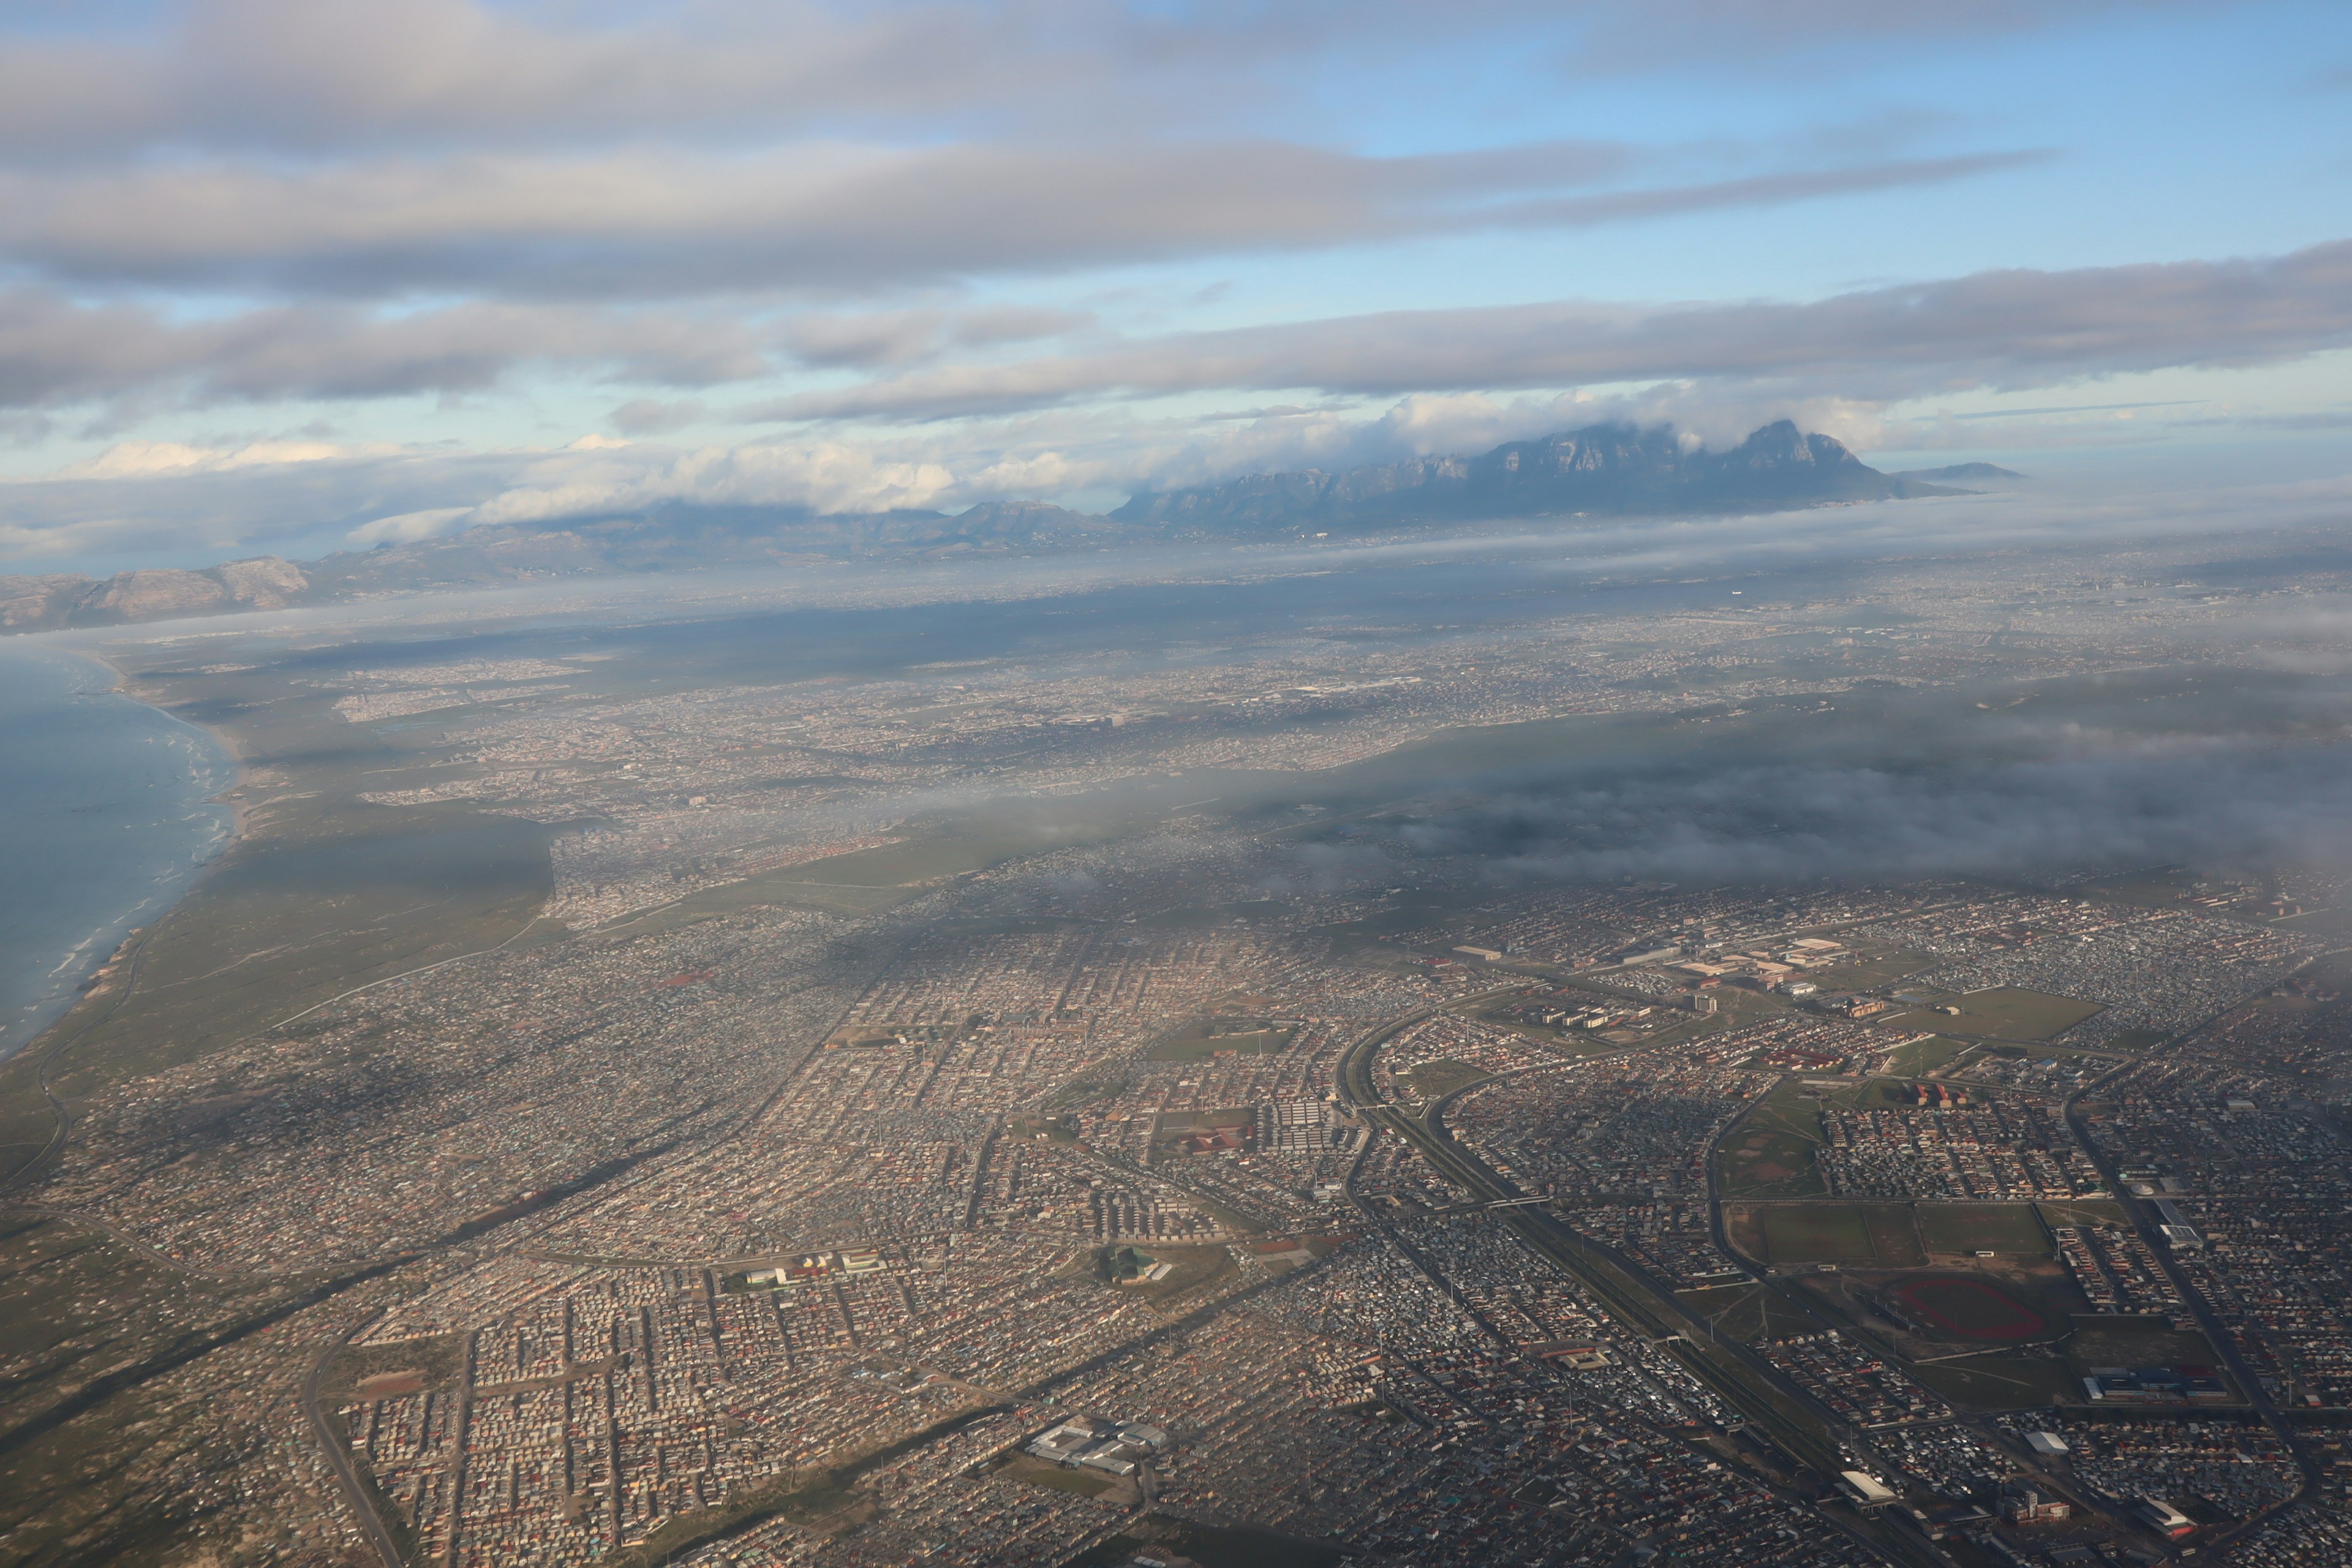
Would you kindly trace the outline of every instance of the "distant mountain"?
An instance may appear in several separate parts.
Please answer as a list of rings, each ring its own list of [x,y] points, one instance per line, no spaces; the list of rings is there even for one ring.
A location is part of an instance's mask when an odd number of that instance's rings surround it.
[[[1969,462],[1928,469],[1896,471],[1887,477],[1899,480],[2000,489],[2026,478],[2023,474],[1987,462]]]
[[[1934,484],[1871,469],[1832,437],[1805,433],[1786,420],[1760,427],[1737,447],[1721,452],[1685,445],[1671,428],[1604,425],[1501,446],[1478,457],[1444,456],[1328,473],[1318,470],[1257,475],[1226,482],[1136,497],[1110,514],[1113,521],[1217,533],[1364,528],[1412,522],[1582,514],[1717,513],[1780,510],[1839,502],[1955,493]]]
[[[129,571],[101,581],[76,574],[0,577],[0,631],[36,630],[59,626],[121,624],[240,610],[276,608],[304,601],[311,586],[306,574],[292,563],[275,557],[261,557],[218,565],[200,572],[169,569]]]
[[[1052,551],[1115,541],[1124,531],[1102,518],[1040,502],[988,502],[951,517],[933,510],[822,515],[782,509],[677,508],[646,516],[585,521],[560,528],[485,526],[440,538],[342,552],[301,564],[264,556],[197,571],[147,568],[100,580],[79,574],[0,577],[0,634],[129,624],[246,611],[332,604],[467,587],[735,565],[770,567],[793,562],[879,554],[903,558]]]
[[[1155,539],[1282,535],[1519,517],[1770,511],[1845,501],[1962,493],[1930,481],[2018,477],[1987,464],[1966,464],[1925,474],[1884,474],[1863,464],[1837,440],[1780,422],[1764,426],[1727,451],[1685,445],[1671,429],[1606,425],[1503,446],[1478,457],[1446,456],[1342,471],[1268,474],[1132,499],[1106,519],[1037,501],[990,501],[952,516],[930,510],[835,515],[778,508],[676,507],[554,527],[492,526],[299,563],[266,556],[199,570],[135,570],[100,580],[75,574],[0,577],[0,633],[92,626],[362,600],[472,586],[731,566],[761,567],[845,557],[904,559],[1056,552]]]

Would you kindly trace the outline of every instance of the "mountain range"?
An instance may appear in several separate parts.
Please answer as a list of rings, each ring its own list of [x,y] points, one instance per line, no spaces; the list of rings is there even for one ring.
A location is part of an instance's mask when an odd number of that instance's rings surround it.
[[[487,526],[429,541],[342,552],[304,564],[264,556],[197,571],[143,568],[100,580],[75,574],[0,577],[0,632],[20,632],[344,602],[463,586],[816,559],[1045,552],[1157,541],[1271,539],[1508,519],[1777,511],[1844,502],[1969,493],[2022,477],[1983,462],[1890,475],[1866,466],[1833,437],[1804,433],[1788,420],[1761,426],[1735,447],[1714,451],[1665,427],[1601,425],[1497,447],[1478,456],[1441,456],[1341,470],[1269,473],[1135,497],[1104,517],[1034,501],[988,501],[954,515],[922,510],[824,515],[779,508],[679,508],[556,526]]]

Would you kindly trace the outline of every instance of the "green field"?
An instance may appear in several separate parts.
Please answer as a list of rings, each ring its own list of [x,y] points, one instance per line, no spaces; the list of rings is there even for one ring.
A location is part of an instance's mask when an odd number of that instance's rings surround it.
[[[1894,1203],[1807,1203],[1726,1205],[1726,1228],[1733,1243],[1759,1261],[1775,1266],[1830,1263],[1853,1268],[1907,1268],[1921,1267],[1927,1261],[1914,1227],[1911,1205]]]
[[[1869,1266],[1877,1260],[1867,1223],[1858,1208],[1843,1205],[1774,1205],[1762,1211],[1767,1260],[1775,1263],[1836,1263],[1852,1266]]]
[[[2053,1226],[2097,1226],[2120,1228],[2126,1225],[2121,1207],[2117,1203],[2095,1201],[2063,1204],[2045,1203],[2038,1205],[2044,1224]]]
[[[1862,1208],[1880,1268],[1901,1268],[1925,1266],[1927,1260],[1921,1240],[1915,1207],[1903,1205],[1871,1205]]]
[[[2051,1255],[2051,1241],[2032,1204],[1981,1204],[1923,1203],[1917,1205],[1916,1218],[1919,1236],[1928,1252],[1965,1256],[1987,1249],[2005,1257],[2046,1258]]]
[[[1999,987],[1969,994],[1928,994],[1935,1004],[1959,1007],[1958,1016],[1934,1011],[1932,1005],[1886,1016],[1875,1021],[1885,1026],[1916,1030],[1935,1029],[1955,1034],[2019,1041],[2047,1040],[2103,1009],[2101,1005],[2017,987]]]

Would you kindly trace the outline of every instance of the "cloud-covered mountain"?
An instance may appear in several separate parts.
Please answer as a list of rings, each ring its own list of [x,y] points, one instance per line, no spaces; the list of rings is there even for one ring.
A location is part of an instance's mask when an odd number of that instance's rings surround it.
[[[269,556],[197,571],[138,570],[102,579],[73,574],[0,578],[0,632],[124,624],[530,580],[783,563],[797,558],[921,558],[969,553],[1041,553],[1166,541],[1410,528],[1504,518],[1762,513],[1841,502],[1968,493],[1870,468],[1837,440],[1780,420],[1722,452],[1685,442],[1670,426],[1600,426],[1501,446],[1477,457],[1442,456],[1339,471],[1262,474],[1162,494],[1139,494],[1105,518],[1036,501],[987,501],[954,515],[922,510],[822,513],[802,507],[694,505],[667,501],[607,517],[478,526],[443,536],[339,553],[300,566]]]
[[[1916,479],[1890,476],[1864,465],[1838,440],[1781,421],[1759,428],[1736,447],[1718,452],[1687,445],[1670,428],[1604,425],[1503,445],[1477,457],[1444,456],[1341,471],[1268,474],[1136,498],[1109,515],[1121,523],[1213,531],[1361,528],[1419,521],[1567,515],[1772,511],[1841,502],[1959,493]]]

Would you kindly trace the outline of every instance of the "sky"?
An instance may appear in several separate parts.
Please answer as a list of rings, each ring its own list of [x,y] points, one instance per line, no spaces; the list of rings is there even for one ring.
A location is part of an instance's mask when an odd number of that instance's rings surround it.
[[[0,573],[85,572],[368,547],[499,522],[556,523],[688,504],[863,510],[1033,498],[1099,510],[1135,492],[1254,471],[1392,460],[1616,419],[1668,424],[1713,443],[1789,416],[1892,468],[1987,458],[2090,489],[2322,481],[2352,469],[2352,6],[2141,0],[1457,0],[1457,4],[752,3],[14,0],[0,11]]]

